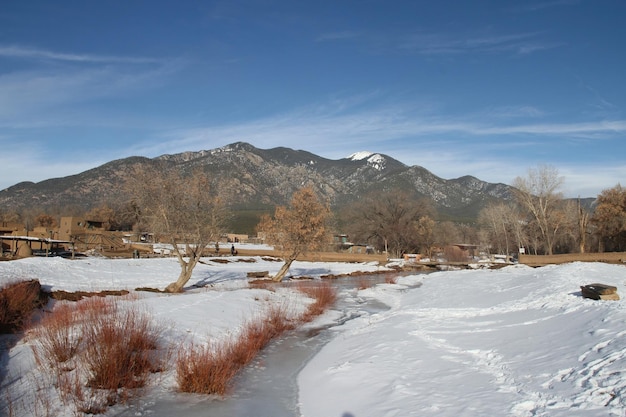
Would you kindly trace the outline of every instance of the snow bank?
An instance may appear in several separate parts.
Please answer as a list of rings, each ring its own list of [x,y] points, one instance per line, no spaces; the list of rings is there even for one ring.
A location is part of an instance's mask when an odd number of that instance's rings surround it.
[[[626,267],[613,265],[576,263],[533,269],[523,266],[512,266],[500,270],[443,272],[400,280],[398,286],[383,285],[363,291],[363,295],[378,297],[392,306],[389,311],[351,321],[299,374],[302,416],[306,417],[327,416],[584,416],[626,416],[626,336],[624,302],[596,301],[581,299],[579,285],[600,281],[617,287],[622,296],[626,295]],[[417,280],[423,281],[420,288],[407,291],[402,285]]]
[[[350,296],[375,299],[389,305],[389,310],[375,313],[362,311],[360,316],[332,329],[334,337],[298,374],[299,400],[297,414],[302,417],[433,416],[626,416],[626,301],[595,301],[581,298],[579,285],[599,282],[616,286],[620,295],[626,297],[626,266],[595,263],[576,263],[533,269],[519,264],[496,270],[447,271],[398,278],[398,284],[382,284],[362,291],[350,290]],[[275,292],[247,287],[247,271],[277,271],[282,263],[253,258],[230,257],[225,265],[206,258],[195,270],[186,293],[175,295],[141,293],[136,301],[168,328],[165,335],[171,342],[229,337],[248,319],[272,305],[289,305],[293,312],[305,307],[307,300],[285,288]],[[175,259],[120,259],[92,258],[69,260],[58,258],[33,258],[0,263],[0,285],[18,279],[38,279],[50,289],[95,291],[144,287],[163,288],[177,277],[180,268]],[[6,366],[4,385],[10,379],[13,398],[25,399],[36,388],[40,370],[34,365],[28,337],[1,357]],[[381,269],[369,264],[317,263],[294,262],[292,274],[315,276]],[[159,389],[171,393],[174,387],[170,376],[164,376]],[[319,322],[337,319],[337,312],[328,312]],[[61,416],[69,415],[57,404],[49,405]]]

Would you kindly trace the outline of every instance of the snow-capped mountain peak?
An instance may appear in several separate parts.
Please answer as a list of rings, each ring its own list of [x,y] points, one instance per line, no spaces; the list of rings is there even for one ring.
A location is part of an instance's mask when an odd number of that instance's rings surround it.
[[[377,153],[374,153],[366,151],[363,151],[352,154],[347,158],[354,161],[360,161],[366,159],[369,166],[370,166],[379,171],[385,169],[385,158],[381,155]]]
[[[386,167],[386,161],[384,157],[382,155],[378,154],[372,154],[367,160],[368,164],[375,169],[381,171]]]
[[[368,158],[373,155],[373,153],[368,151],[360,151],[362,152],[358,152],[351,154],[352,155],[348,156],[348,159],[355,161],[362,160]]]

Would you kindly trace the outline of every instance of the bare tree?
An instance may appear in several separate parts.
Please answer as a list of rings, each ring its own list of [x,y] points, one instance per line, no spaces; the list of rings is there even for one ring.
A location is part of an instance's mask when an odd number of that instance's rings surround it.
[[[429,215],[424,215],[419,218],[415,224],[416,224],[417,237],[419,242],[420,252],[425,253],[431,259],[433,254],[433,249],[436,242],[435,231],[434,233],[435,226],[435,222]]]
[[[524,209],[528,211],[533,222],[535,222],[538,229],[547,254],[552,254],[554,246],[555,238],[564,220],[563,212],[558,209],[562,201],[562,196],[558,190],[562,185],[563,179],[559,174],[556,168],[549,166],[541,166],[536,169],[529,169],[527,178],[517,177],[513,182],[513,186],[516,188],[515,195],[518,202]]]
[[[461,235],[460,230],[457,224],[451,221],[443,221],[435,224],[434,232],[437,243],[441,246],[446,246],[454,244],[463,243],[468,243],[461,241]]]
[[[12,211],[13,212],[6,211],[2,211],[2,208],[0,208],[0,221],[8,223],[18,223],[22,221],[22,218],[18,212]]]
[[[184,175],[177,172],[142,167],[137,169],[131,186],[136,205],[140,213],[140,218],[145,228],[159,236],[160,240],[171,244],[182,270],[177,280],[166,287],[165,292],[181,292],[190,278],[206,247],[219,239],[227,215],[218,193],[211,193],[208,179],[204,173],[197,171],[189,175]]]
[[[37,226],[44,227],[48,229],[51,229],[57,227],[57,223],[56,219],[52,216],[44,213],[42,213],[35,217],[35,223]]]
[[[115,210],[107,204],[104,204],[98,207],[94,207],[85,214],[86,220],[92,220],[102,222],[103,226],[105,230],[115,230],[117,222],[115,219],[116,215]]]
[[[569,252],[577,251],[582,254],[586,251],[587,241],[587,237],[589,233],[591,214],[589,210],[582,206],[580,199],[576,200],[568,200],[564,203],[563,210],[565,217],[564,232],[560,238],[560,244]]]
[[[264,232],[268,241],[282,250],[285,262],[277,274],[273,277],[273,281],[281,281],[287,273],[291,265],[299,255],[309,250],[318,249],[329,242],[327,230],[327,223],[330,217],[330,209],[328,205],[320,201],[311,187],[305,187],[295,192],[288,207],[280,206],[276,208],[273,218],[265,215],[258,226],[258,230]]]
[[[481,226],[486,243],[491,248],[495,248],[497,253],[502,254],[510,254],[513,250],[517,251],[519,247],[523,246],[525,241],[523,227],[523,223],[519,211],[512,204],[498,203],[487,205],[479,214],[478,221]]]
[[[351,205],[347,211],[351,219],[347,223],[350,234],[360,240],[374,245],[377,249],[390,254],[394,257],[399,257],[403,253],[412,253],[417,252],[424,242],[419,236],[423,236],[427,241],[432,235],[432,224],[425,220],[434,217],[434,209],[426,199],[418,200],[406,193],[398,190],[369,194],[356,204]],[[425,230],[428,224],[430,230]]]
[[[591,212],[582,206],[579,198],[577,201],[577,239],[579,246],[579,253],[585,253],[586,249],[587,238],[590,219],[591,219]]]
[[[596,200],[596,208],[591,221],[596,226],[600,239],[601,246],[600,250],[621,251],[626,248],[626,190],[619,183],[615,187],[603,190]]]

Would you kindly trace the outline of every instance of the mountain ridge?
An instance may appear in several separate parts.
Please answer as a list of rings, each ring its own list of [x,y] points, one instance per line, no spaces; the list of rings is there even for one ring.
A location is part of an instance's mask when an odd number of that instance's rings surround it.
[[[211,150],[189,151],[174,154],[166,154],[151,158],[136,156],[114,160],[80,173],[64,177],[48,179],[40,182],[21,182],[0,191],[0,207],[17,210],[29,207],[38,207],[42,210],[58,207],[71,206],[86,210],[107,203],[119,203],[130,199],[124,185],[135,168],[143,166],[158,166],[162,169],[172,169],[187,173],[199,168],[207,173],[214,187],[218,187],[232,207],[239,209],[266,209],[287,203],[294,191],[305,185],[311,185],[323,197],[329,200],[333,206],[340,207],[372,192],[382,192],[399,188],[416,197],[431,199],[439,213],[444,217],[459,219],[475,219],[480,209],[492,201],[512,199],[512,187],[502,183],[488,183],[470,175],[448,180],[441,178],[420,165],[409,166],[385,154],[361,151],[337,160],[327,159],[307,151],[281,147],[261,149],[245,142],[237,142]]]

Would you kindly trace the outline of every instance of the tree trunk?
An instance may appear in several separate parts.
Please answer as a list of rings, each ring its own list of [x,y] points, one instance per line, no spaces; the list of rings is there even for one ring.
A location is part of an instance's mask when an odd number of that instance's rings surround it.
[[[199,259],[199,257],[194,257],[189,258],[189,261],[185,261],[182,257],[179,257],[179,262],[181,267],[181,271],[177,280],[177,281],[170,284],[165,288],[165,292],[174,293],[178,293],[182,291],[186,283],[190,280],[193,270]]]
[[[281,268],[278,272],[272,279],[273,281],[278,282],[282,281],[282,280],[289,270],[289,269],[295,258],[290,258],[285,261],[285,262]]]

